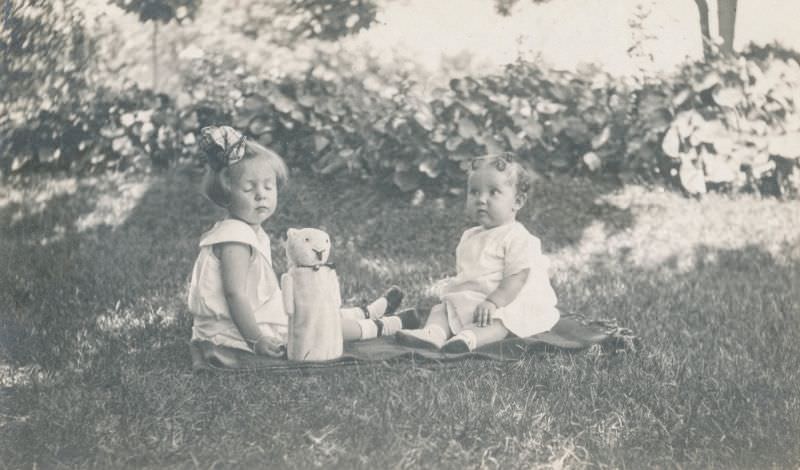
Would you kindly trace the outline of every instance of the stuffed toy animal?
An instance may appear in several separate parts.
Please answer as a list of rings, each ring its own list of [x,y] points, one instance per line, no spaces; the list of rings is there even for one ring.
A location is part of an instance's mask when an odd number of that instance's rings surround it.
[[[334,359],[342,355],[343,341],[340,311],[341,303],[340,285],[334,266],[328,262],[331,246],[330,239],[327,233],[321,230],[312,228],[287,230],[286,252],[289,270],[282,276],[281,287],[286,311],[289,318],[289,332],[287,352],[288,359],[301,361]]]

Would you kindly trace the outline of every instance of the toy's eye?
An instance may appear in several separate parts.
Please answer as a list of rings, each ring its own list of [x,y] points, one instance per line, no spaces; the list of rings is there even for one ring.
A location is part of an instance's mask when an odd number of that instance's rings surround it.
[[[307,236],[305,239],[305,242],[310,242],[310,240]]]

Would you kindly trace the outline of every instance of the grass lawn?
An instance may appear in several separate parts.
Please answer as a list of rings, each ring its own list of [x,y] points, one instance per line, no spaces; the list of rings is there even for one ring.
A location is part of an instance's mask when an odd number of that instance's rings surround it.
[[[541,180],[520,220],[539,236],[552,262],[552,277],[563,309],[593,318],[615,318],[642,338],[642,347],[635,353],[608,355],[593,351],[542,354],[514,363],[466,361],[447,367],[375,364],[301,373],[263,374],[192,374],[187,346],[191,326],[183,300],[199,234],[222,214],[197,194],[198,172],[183,168],[153,177],[108,176],[84,180],[59,179],[0,189],[0,468],[227,468],[231,467],[446,468],[590,467],[799,468],[800,452],[800,203],[741,196],[688,200],[676,194],[634,186],[623,189],[574,179]],[[430,306],[429,283],[453,272],[455,245],[464,226],[460,198],[431,201],[420,208],[353,183],[331,183],[298,174],[267,229],[274,240],[290,226],[322,226],[331,233],[345,302],[363,302],[394,282],[407,290],[407,305]],[[284,254],[275,251],[278,272],[284,269]]]

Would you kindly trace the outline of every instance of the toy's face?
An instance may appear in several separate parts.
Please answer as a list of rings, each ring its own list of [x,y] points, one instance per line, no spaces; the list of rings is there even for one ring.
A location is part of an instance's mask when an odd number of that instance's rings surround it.
[[[331,246],[330,239],[327,233],[321,230],[312,228],[304,228],[302,229],[289,229],[287,232],[287,243],[286,247],[287,255],[290,264],[297,266],[308,265],[316,265],[324,263],[328,260]]]

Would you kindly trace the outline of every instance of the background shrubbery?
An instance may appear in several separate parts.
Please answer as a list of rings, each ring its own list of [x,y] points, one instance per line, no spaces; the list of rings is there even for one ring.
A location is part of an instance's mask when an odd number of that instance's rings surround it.
[[[280,76],[249,68],[244,59],[205,53],[182,64],[180,75],[187,95],[179,99],[131,84],[103,88],[88,80],[93,62],[58,59],[49,94],[38,96],[12,118],[0,122],[3,144],[0,167],[5,175],[50,170],[91,171],[123,169],[150,161],[158,168],[181,158],[194,158],[197,130],[207,124],[230,123],[280,152],[294,165],[331,175],[342,170],[419,195],[458,192],[463,185],[461,164],[472,156],[512,149],[542,173],[582,173],[675,184],[690,194],[701,194],[710,189],[761,191],[786,196],[796,195],[800,186],[800,65],[793,55],[777,48],[751,49],[736,57],[718,56],[710,61],[690,63],[671,76],[636,80],[615,78],[593,67],[574,72],[554,71],[520,59],[498,74],[452,78],[448,87],[422,91],[411,76],[400,69],[388,72],[360,56],[340,52],[333,56],[320,54],[304,73]],[[53,12],[44,7],[31,21],[47,25],[63,40],[73,34],[61,49],[77,57],[91,49],[91,42],[74,32],[82,27],[82,18],[74,18],[64,26]],[[42,78],[20,61],[15,76],[22,80]],[[12,49],[26,43],[24,38],[9,36]],[[3,99],[10,104],[13,87],[8,87]]]

